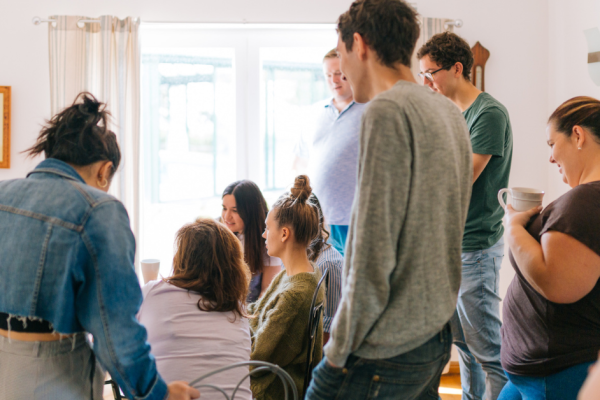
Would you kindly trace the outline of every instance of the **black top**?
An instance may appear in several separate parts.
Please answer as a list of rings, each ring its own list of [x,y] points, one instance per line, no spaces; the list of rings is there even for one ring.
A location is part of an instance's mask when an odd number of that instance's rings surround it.
[[[559,304],[548,301],[531,286],[523,276],[511,253],[509,257],[516,274],[508,290],[503,307],[502,345],[501,355],[502,366],[508,373],[526,376],[545,376],[556,373],[580,363],[591,362],[597,359],[600,346],[600,280],[585,297],[572,304]],[[539,215],[533,218],[526,229],[539,243],[543,234],[549,231],[555,231],[570,235],[600,256],[600,181],[577,186],[551,204]],[[572,264],[572,270],[581,266]]]
[[[0,312],[0,329],[4,330],[17,332],[38,333],[52,333],[53,329],[50,323],[46,321],[38,319],[25,318],[25,323],[22,317],[9,317],[9,314]],[[10,324],[10,330],[9,327],[9,322]]]

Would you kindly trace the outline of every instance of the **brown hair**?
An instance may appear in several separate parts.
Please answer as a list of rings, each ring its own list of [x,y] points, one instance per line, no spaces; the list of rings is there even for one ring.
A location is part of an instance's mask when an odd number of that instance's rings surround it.
[[[202,296],[198,303],[198,308],[203,311],[209,311],[224,312],[233,311],[236,316],[247,317],[245,302],[247,295],[251,276],[247,265],[244,261],[240,242],[226,226],[211,219],[201,218],[192,223],[184,225],[177,233],[176,238],[177,250],[173,260],[173,275],[164,280],[175,286],[195,292]]]
[[[570,137],[574,126],[578,125],[590,131],[596,142],[600,143],[600,101],[591,97],[579,96],[567,100],[556,109],[549,118],[548,123],[553,124],[556,130]]]
[[[375,51],[381,63],[387,67],[394,68],[397,63],[410,67],[411,59],[420,31],[416,13],[408,4],[401,0],[357,0],[352,3],[349,10],[340,16],[337,23],[337,30],[342,41],[346,46],[347,51],[351,51],[354,41],[353,33],[359,33],[367,45]]]
[[[331,59],[338,58],[337,48],[336,50],[335,48],[331,50],[324,56],[323,61],[323,62],[328,59]]]
[[[320,217],[318,209],[308,200],[312,192],[308,176],[304,175],[300,175],[295,178],[294,186],[290,191],[279,198],[272,207],[272,212],[275,212],[274,218],[280,226],[287,226],[293,231],[295,239],[299,244],[308,246],[320,233],[320,228],[319,223]]]
[[[310,261],[315,262],[319,257],[322,251],[331,247],[331,244],[328,244],[327,241],[329,239],[330,235],[329,231],[325,228],[325,224],[324,217],[320,203],[316,195],[312,193],[309,198],[311,202],[317,209],[319,213],[319,233],[317,237],[311,242],[307,250],[309,257]]]
[[[107,128],[107,122],[110,115],[104,103],[99,102],[93,95],[87,92],[82,92],[76,98],[72,105],[66,108],[48,121],[40,133],[35,145],[25,151],[32,157],[44,152],[45,157],[57,159],[76,166],[86,166],[99,161],[111,161],[113,165],[109,180],[113,176],[120,163],[121,155],[115,134]]]
[[[470,47],[466,41],[456,34],[449,32],[444,32],[433,36],[418,50],[417,57],[419,60],[428,55],[432,61],[436,63],[441,67],[448,70],[459,61],[463,66],[463,70],[462,75],[466,81],[470,81],[470,76],[474,61],[474,58]]]

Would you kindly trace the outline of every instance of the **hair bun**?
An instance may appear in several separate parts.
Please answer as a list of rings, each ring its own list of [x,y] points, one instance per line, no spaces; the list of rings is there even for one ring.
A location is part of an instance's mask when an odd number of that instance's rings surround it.
[[[297,199],[303,203],[307,201],[311,194],[312,190],[308,176],[304,175],[300,175],[295,178],[294,186],[290,191],[292,197]]]
[[[79,104],[78,108],[80,112],[86,115],[90,115],[95,116],[99,113],[100,108],[103,104],[94,98],[92,94],[86,93],[82,93],[81,95],[83,103]]]

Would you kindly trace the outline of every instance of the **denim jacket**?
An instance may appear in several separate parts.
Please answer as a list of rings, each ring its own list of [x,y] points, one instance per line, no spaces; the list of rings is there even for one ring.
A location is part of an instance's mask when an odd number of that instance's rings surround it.
[[[128,215],[122,203],[110,195],[89,186],[71,166],[56,159],[45,159],[26,178],[0,182],[0,311],[15,316],[40,318],[51,323],[55,331],[65,334],[85,331],[93,334],[93,352],[130,399],[163,399],[167,397],[167,386],[158,373],[147,339],[146,329],[137,322],[136,315],[142,302],[141,290],[134,270],[135,240],[130,228]]]

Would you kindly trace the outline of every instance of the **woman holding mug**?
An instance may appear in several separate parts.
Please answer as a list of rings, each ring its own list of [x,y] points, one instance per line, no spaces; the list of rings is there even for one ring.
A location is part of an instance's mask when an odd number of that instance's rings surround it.
[[[500,400],[532,399],[537,400],[575,400],[586,377],[589,366],[596,360],[600,346],[600,236],[597,231],[600,226],[600,124],[600,101],[587,97],[577,97],[567,101],[557,108],[549,119],[547,130],[548,141],[551,151],[550,162],[557,165],[564,180],[572,189],[552,203],[541,212],[541,206],[524,212],[517,212],[509,205],[506,209],[506,237],[510,247],[510,262],[517,273],[510,286],[503,305],[502,348],[502,365],[509,379],[500,396]]]
[[[265,229],[265,219],[268,212],[267,204],[259,188],[254,182],[247,180],[234,182],[225,188],[222,197],[222,212],[220,222],[224,223],[241,241],[245,260],[249,267],[252,274],[247,302],[251,303],[256,301],[266,290],[273,279],[281,270],[281,260],[275,257],[270,257],[267,253],[264,239],[262,235]]]
[[[200,393],[181,382],[165,383],[158,373],[146,339],[146,329],[134,319],[143,298],[134,268],[135,242],[124,205],[108,193],[112,178],[120,163],[121,157],[116,135],[107,128],[108,111],[91,94],[83,93],[78,96],[73,104],[52,118],[42,130],[35,145],[28,151],[31,156],[44,154],[46,158],[26,178],[0,182],[0,372],[0,399],[102,399],[104,372],[100,365],[107,369],[128,398],[153,400],[198,398]],[[93,351],[85,333],[93,335]]]

